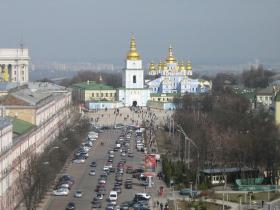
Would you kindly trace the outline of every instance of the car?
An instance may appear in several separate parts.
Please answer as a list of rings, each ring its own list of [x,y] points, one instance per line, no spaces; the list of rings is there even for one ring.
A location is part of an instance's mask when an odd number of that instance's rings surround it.
[[[125,188],[128,189],[132,189],[132,187],[133,189],[132,184],[125,184]]]
[[[137,193],[136,192],[135,197],[140,197],[144,198],[148,200],[152,197],[146,193]]]
[[[53,195],[60,196],[67,196],[69,193],[69,189],[67,188],[58,188],[58,189],[53,191]]]
[[[81,198],[83,194],[81,190],[77,190],[74,195],[74,197],[79,198]]]
[[[92,208],[101,208],[102,207],[102,203],[100,199],[96,198],[94,198],[92,202],[93,206],[92,204]]]
[[[109,166],[105,165],[103,168],[104,171],[109,171]]]
[[[130,158],[134,157],[133,153],[129,152],[131,153],[128,153],[128,157],[132,157]]]
[[[121,193],[121,187],[120,186],[116,186],[112,189],[115,191],[119,194]]]
[[[90,165],[92,167],[96,167],[97,165],[95,161],[92,161]]]
[[[123,152],[122,151],[121,156],[125,157],[123,156],[126,156],[126,154],[127,153]]]
[[[104,179],[100,179],[99,182],[101,184],[106,184],[106,180]]]
[[[114,154],[109,154],[109,158],[114,158]]]
[[[109,203],[106,208],[106,210],[114,210],[114,204],[110,203]]]
[[[113,167],[108,170],[112,173],[116,172],[115,171],[115,167],[114,169]]]
[[[100,201],[101,200],[103,199],[103,195],[101,193],[97,193],[96,195],[96,199],[97,197]]]
[[[118,147],[116,147],[112,150],[115,152],[119,151],[118,150]]]
[[[196,196],[198,194],[197,191],[193,190],[189,188],[183,188],[185,189],[181,189],[179,193],[180,195],[191,196]]]
[[[91,171],[90,169],[89,175],[91,176],[95,176],[96,174],[95,170],[93,168]]]
[[[115,191],[111,191],[109,195],[109,201],[116,201],[117,199],[117,192]]]
[[[72,161],[74,162],[72,163],[79,164],[84,163],[86,161],[83,159],[76,159]]]
[[[66,210],[75,210],[75,203],[73,202],[69,202],[66,207]]]

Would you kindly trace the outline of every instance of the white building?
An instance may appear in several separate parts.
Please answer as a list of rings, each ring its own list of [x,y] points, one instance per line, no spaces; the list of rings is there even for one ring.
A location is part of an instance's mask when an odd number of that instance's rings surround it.
[[[29,64],[29,58],[28,49],[20,48],[18,49],[0,49],[0,82],[12,82],[25,83],[29,81],[29,76],[28,72]]]
[[[142,65],[142,61],[139,54],[136,49],[136,44],[135,39],[136,38],[132,37],[130,43],[130,49],[127,55],[126,62],[126,67],[123,69],[122,74],[122,85],[123,87],[118,89],[118,100],[122,102],[126,107],[131,106],[146,106],[148,101],[150,97],[150,93],[149,89],[144,86],[144,71]]]

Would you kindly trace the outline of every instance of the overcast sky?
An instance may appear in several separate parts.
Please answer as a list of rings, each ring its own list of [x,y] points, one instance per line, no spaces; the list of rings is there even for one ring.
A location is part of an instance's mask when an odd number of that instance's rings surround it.
[[[170,44],[173,46],[177,60],[190,59],[195,63],[229,63],[244,62],[256,59],[271,62],[280,61],[280,0],[136,0],[7,0],[0,0],[0,23],[1,27],[0,48],[7,48],[18,47],[22,35],[24,43],[30,50],[33,61],[52,61],[69,62],[122,63],[128,48],[131,33],[135,34],[138,50],[145,62],[152,60],[157,61],[161,58],[165,58]]]

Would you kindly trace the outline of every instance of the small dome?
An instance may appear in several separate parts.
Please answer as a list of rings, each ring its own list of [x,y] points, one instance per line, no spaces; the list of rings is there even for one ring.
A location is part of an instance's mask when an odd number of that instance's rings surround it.
[[[149,68],[150,71],[155,71],[156,70],[155,65],[153,62],[151,62]]]
[[[184,63],[185,62],[181,62],[179,66],[179,70],[181,71],[186,70]]]
[[[192,70],[192,65],[190,61],[188,61],[186,67],[187,70]]]

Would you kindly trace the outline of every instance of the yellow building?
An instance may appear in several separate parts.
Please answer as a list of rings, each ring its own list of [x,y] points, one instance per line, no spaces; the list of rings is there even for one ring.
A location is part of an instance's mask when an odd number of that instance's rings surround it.
[[[116,97],[116,89],[113,88],[113,87],[103,84],[99,84],[93,81],[86,81],[88,82],[77,83],[79,84],[74,84],[72,88],[73,88],[73,99],[74,101],[84,103],[90,101],[115,101]]]

